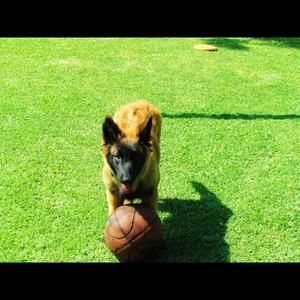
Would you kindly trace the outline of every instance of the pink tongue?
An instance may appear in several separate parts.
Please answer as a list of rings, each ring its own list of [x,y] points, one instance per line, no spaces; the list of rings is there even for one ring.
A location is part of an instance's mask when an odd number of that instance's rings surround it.
[[[126,184],[122,184],[122,188],[123,192],[129,192],[130,190],[130,185]]]

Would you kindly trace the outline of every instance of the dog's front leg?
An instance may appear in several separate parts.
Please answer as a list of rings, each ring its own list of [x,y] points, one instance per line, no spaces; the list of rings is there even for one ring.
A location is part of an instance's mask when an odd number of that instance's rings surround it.
[[[142,204],[147,206],[151,208],[152,208],[156,213],[157,209],[158,193],[157,188],[150,193],[142,198]]]
[[[113,193],[109,190],[106,190],[106,195],[108,203],[109,211],[109,215],[117,208],[122,205],[122,203],[119,199],[118,196]]]

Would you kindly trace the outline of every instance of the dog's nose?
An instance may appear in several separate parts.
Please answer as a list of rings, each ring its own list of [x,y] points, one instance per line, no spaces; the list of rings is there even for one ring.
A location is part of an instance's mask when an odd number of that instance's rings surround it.
[[[121,183],[125,184],[129,184],[132,183],[132,179],[131,175],[127,173],[128,174],[123,174],[125,173],[121,174],[120,179]]]
[[[128,185],[132,184],[132,180],[130,179],[129,179],[125,178],[127,179],[122,179],[121,182],[122,183],[126,185]]]

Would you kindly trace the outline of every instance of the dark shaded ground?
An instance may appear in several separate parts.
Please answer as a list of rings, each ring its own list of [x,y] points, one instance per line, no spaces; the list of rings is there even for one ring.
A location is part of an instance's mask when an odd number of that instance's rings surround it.
[[[253,120],[262,119],[269,120],[267,119],[274,120],[279,120],[296,119],[300,119],[300,115],[292,114],[281,115],[277,115],[265,114],[261,115],[253,114],[255,115],[243,114],[214,114],[192,113],[185,113],[175,114],[161,113],[164,118],[200,118],[209,119],[236,120]]]
[[[245,38],[208,38],[203,40],[210,44],[220,48],[226,48],[234,50],[249,50],[249,46],[247,44],[249,43],[249,39]],[[250,40],[253,41],[257,41],[267,43],[272,43],[273,46],[282,47],[289,47],[293,48],[300,49],[300,38],[281,38],[277,37],[279,38],[254,38]]]
[[[300,38],[261,38],[260,40],[267,43],[268,42],[276,42],[271,44],[280,47],[289,47],[293,48],[300,49]]]
[[[160,199],[158,210],[170,212],[170,216],[163,220],[164,235],[166,240],[166,249],[160,254],[159,261],[164,262],[225,262],[229,261],[230,255],[229,245],[225,241],[225,236],[227,228],[226,224],[228,220],[232,215],[232,211],[224,205],[221,202],[215,194],[209,190],[202,184],[198,182],[190,182],[199,194],[199,201],[173,198]]]
[[[234,50],[248,50],[249,48],[247,45],[248,41],[246,39],[240,38],[241,39],[235,38],[211,38],[207,39],[202,39],[204,40],[209,44],[210,44],[219,48],[228,48]]]

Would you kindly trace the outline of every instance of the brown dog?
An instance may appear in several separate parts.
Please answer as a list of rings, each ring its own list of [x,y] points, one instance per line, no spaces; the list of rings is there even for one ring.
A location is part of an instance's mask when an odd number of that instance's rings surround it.
[[[122,106],[116,113],[113,119],[109,116],[106,117],[103,126],[103,143],[101,147],[104,162],[103,173],[103,179],[106,189],[106,194],[109,206],[109,215],[118,207],[122,205],[131,203],[133,199],[140,198],[143,204],[147,205],[156,211],[157,207],[158,191],[158,186],[160,178],[159,168],[160,152],[160,148],[159,144],[162,118],[158,110],[148,102],[144,100]]]

